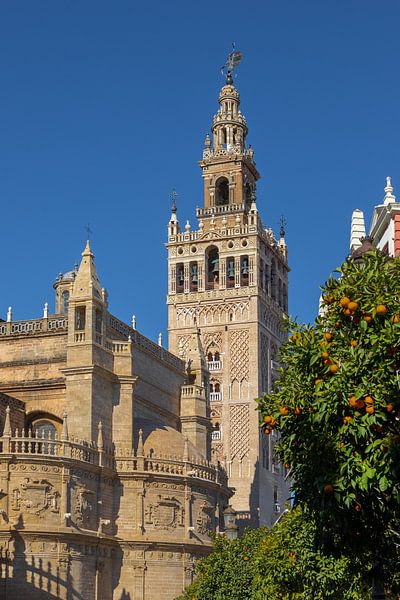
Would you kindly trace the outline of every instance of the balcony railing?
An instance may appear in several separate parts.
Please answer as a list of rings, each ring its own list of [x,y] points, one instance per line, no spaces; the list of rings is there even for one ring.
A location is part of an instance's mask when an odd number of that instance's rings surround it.
[[[216,371],[221,370],[221,361],[209,361],[208,364],[208,369],[211,371]]]
[[[210,401],[220,401],[222,400],[222,396],[221,392],[211,392],[210,395]]]

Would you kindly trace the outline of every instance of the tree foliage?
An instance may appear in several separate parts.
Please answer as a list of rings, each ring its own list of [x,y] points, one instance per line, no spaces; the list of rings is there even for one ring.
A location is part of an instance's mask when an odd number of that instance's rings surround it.
[[[282,369],[274,392],[259,400],[262,428],[267,436],[274,428],[281,433],[277,451],[282,461],[291,471],[296,504],[300,504],[316,525],[319,537],[318,545],[326,551],[343,551],[354,557],[363,556],[365,563],[375,565],[370,574],[381,578],[394,590],[393,574],[400,567],[397,546],[399,542],[400,476],[400,397],[397,373],[400,366],[400,261],[372,252],[365,256],[361,264],[348,259],[339,271],[340,278],[330,278],[323,290],[324,311],[312,326],[304,326],[294,322],[289,323],[290,338],[281,350]]]
[[[370,596],[362,581],[362,565],[359,559],[351,560],[347,557],[323,553],[315,546],[316,525],[298,509],[288,514],[270,530],[262,529],[256,531],[248,530],[241,539],[229,542],[225,537],[216,537],[214,543],[214,553],[200,561],[197,570],[197,579],[179,600],[295,600],[312,598],[314,600],[366,600]]]

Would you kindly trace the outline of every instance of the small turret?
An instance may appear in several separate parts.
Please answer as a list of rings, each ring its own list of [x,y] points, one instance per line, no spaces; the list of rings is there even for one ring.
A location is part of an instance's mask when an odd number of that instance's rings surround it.
[[[168,226],[168,235],[173,236],[179,234],[181,230],[179,222],[177,218],[177,207],[176,203],[177,193],[174,189],[172,192],[172,198],[171,215],[170,220]]]
[[[396,202],[396,197],[393,193],[394,189],[392,186],[391,181],[391,177],[386,177],[386,186],[384,189],[385,194],[384,199],[384,204],[386,205],[391,204]]]

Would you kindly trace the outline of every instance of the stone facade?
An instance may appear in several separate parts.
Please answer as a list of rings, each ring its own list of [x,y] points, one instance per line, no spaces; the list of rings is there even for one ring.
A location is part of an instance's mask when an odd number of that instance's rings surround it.
[[[260,176],[256,168],[253,149],[245,144],[248,130],[245,118],[239,109],[240,98],[229,77],[219,96],[219,109],[212,122],[212,139],[207,134],[201,164],[204,186],[204,206],[196,209],[197,227],[192,229],[188,220],[183,231],[177,218],[175,197],[168,229],[168,268],[169,272],[168,305],[169,349],[183,359],[187,359],[189,343],[195,331],[200,331],[200,339],[208,364],[211,419],[213,425],[212,448],[216,458],[227,466],[230,485],[236,490],[231,503],[237,512],[240,526],[265,524],[269,526],[276,521],[289,496],[285,473],[274,457],[273,447],[276,440],[272,436],[267,440],[261,437],[255,399],[270,390],[275,373],[279,347],[285,337],[282,331],[282,317],[287,313],[288,291],[288,274],[287,251],[282,224],[279,240],[275,239],[272,230],[264,227],[256,204],[256,183]]]
[[[100,286],[89,242],[83,252],[80,266],[56,279],[56,313],[49,316],[47,305],[41,320],[13,321],[10,309],[7,321],[0,324],[0,597],[9,600],[49,600],[53,599],[108,600],[173,600],[192,580],[195,562],[211,550],[211,532],[222,530],[222,513],[230,497],[225,470],[218,464],[210,461],[210,421],[206,390],[208,374],[197,331],[187,339],[190,366],[109,313],[107,292]]]

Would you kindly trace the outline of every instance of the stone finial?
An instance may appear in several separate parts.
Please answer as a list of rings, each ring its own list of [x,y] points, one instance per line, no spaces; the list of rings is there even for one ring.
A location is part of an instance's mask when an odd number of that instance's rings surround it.
[[[210,149],[211,147],[211,140],[209,134],[206,134],[205,141],[204,143],[205,149]]]
[[[363,212],[356,208],[353,212],[351,222],[350,247],[350,254],[352,254],[356,249],[360,247],[362,243],[362,239],[365,238],[366,234],[364,216]]]
[[[136,316],[134,315],[132,315],[132,329],[136,330]]]
[[[158,344],[161,348],[163,345],[163,337],[161,331],[158,336]]]
[[[48,304],[49,303],[45,302],[43,312],[43,318],[46,319],[48,318]]]
[[[189,452],[188,439],[189,438],[185,437],[184,445],[183,458],[184,461],[189,461]]]
[[[139,429],[138,436],[137,456],[142,457],[144,456],[144,450],[143,437],[143,433],[142,429]]]
[[[100,421],[99,420],[98,427],[98,431],[97,446],[99,450],[103,450],[104,449],[103,430],[102,422]]]
[[[185,228],[186,232],[190,232],[191,226],[189,220],[187,220],[186,223]]]
[[[68,432],[67,413],[65,410],[62,416],[63,416],[63,423],[61,436],[61,440],[68,440],[69,436]]]
[[[7,316],[7,322],[11,322],[12,320],[12,307],[10,307],[12,306],[8,307]]]
[[[385,195],[384,200],[384,204],[390,204],[396,202],[396,197],[393,193],[394,189],[392,186],[391,181],[391,177],[386,177],[386,186],[384,189]]]
[[[4,427],[3,432],[3,436],[11,437],[12,433],[11,431],[10,414],[10,409],[9,404],[6,409],[6,414]]]
[[[204,223],[202,219],[200,219],[198,226],[200,231],[202,231],[204,227]]]

